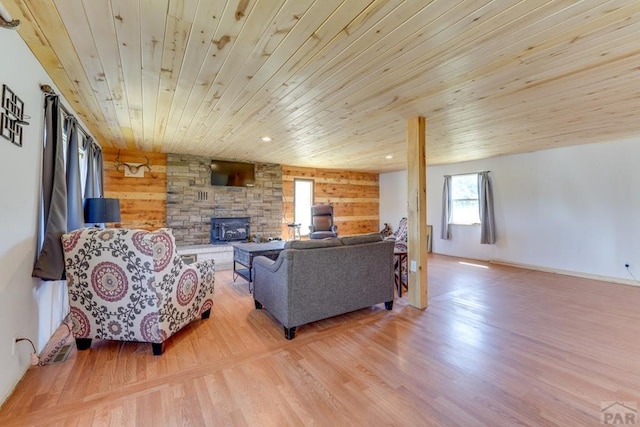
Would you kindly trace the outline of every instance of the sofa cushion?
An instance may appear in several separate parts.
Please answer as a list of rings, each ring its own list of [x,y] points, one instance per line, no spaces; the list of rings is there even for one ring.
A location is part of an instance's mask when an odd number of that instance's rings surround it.
[[[348,236],[341,237],[342,244],[346,246],[349,245],[353,245],[369,243],[381,241],[383,240],[381,234],[376,232],[377,233],[364,234],[360,235]]]
[[[338,246],[342,246],[344,244],[337,238],[325,238],[327,239],[309,240],[295,240],[286,242],[283,249],[306,249],[325,248]]]

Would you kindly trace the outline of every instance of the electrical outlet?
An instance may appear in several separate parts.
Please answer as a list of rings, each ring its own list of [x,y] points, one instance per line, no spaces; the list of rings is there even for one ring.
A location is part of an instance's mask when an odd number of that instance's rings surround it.
[[[16,344],[17,336],[14,335],[12,339],[11,350],[11,355],[14,356],[16,351]]]

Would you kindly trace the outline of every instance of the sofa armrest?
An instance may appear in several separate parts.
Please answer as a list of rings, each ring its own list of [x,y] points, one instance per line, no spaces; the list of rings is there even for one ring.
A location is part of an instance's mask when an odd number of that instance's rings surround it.
[[[191,264],[183,264],[173,277],[156,278],[160,281],[157,290],[160,303],[158,324],[160,333],[166,339],[182,328],[186,324],[200,317],[208,310],[212,308],[213,304],[215,277],[215,265],[214,260],[204,260]]]
[[[335,225],[331,225],[330,230],[330,231],[336,233],[337,235],[338,226],[334,224]],[[319,231],[312,225],[310,225],[309,228],[310,232],[313,233],[317,231]]]
[[[282,262],[281,258],[279,256],[275,261],[265,256],[258,256],[253,259],[253,266],[254,268],[258,265],[262,266],[265,270],[271,272],[275,272],[281,266]]]
[[[268,309],[268,311],[286,327],[290,327],[289,322],[288,293],[289,295],[289,272],[290,264],[287,260],[287,250],[284,250],[275,261],[263,256],[258,256],[253,259],[253,295],[256,302]]]

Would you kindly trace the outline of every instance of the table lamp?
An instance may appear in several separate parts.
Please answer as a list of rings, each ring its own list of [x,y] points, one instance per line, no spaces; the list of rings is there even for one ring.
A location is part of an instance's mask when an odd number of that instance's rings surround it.
[[[99,224],[115,222],[120,222],[121,219],[120,214],[120,210],[119,199],[111,198],[87,198],[85,201],[84,211],[85,223],[90,224]]]

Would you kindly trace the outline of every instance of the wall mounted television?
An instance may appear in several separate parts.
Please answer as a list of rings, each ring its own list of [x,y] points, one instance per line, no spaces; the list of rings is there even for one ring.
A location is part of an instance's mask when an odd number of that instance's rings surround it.
[[[211,185],[216,186],[236,186],[253,187],[255,184],[255,165],[251,163],[230,161],[216,160],[212,160],[210,165],[211,173]]]

